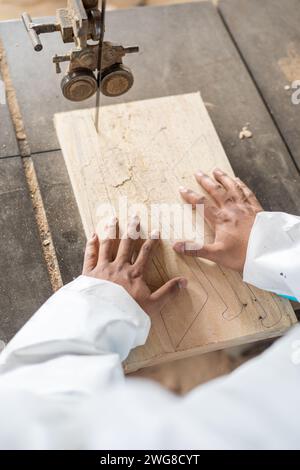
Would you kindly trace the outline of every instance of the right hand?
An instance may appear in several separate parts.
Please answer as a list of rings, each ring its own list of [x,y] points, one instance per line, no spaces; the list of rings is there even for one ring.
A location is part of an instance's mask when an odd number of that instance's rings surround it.
[[[177,253],[192,256],[205,258],[223,266],[237,271],[242,272],[244,267],[250,233],[256,217],[257,213],[264,211],[253,192],[238,178],[232,178],[222,171],[216,168],[213,173],[214,179],[199,171],[195,176],[198,182],[202,187],[211,197],[211,200],[191,190],[183,188],[180,191],[181,195],[186,202],[194,205],[199,204],[204,204],[204,215],[207,222],[213,229],[215,233],[215,238],[213,243],[202,246],[194,244],[193,249],[189,249],[190,244],[183,241],[175,243],[173,247]]]
[[[145,280],[145,275],[148,265],[159,242],[159,234],[154,234],[152,238],[144,242],[140,250],[137,249],[138,243],[131,234],[136,234],[139,230],[139,219],[136,217],[129,223],[127,232],[120,241],[115,238],[115,234],[118,233],[118,223],[116,218],[106,228],[106,237],[100,241],[96,233],[87,243],[83,268],[83,275],[89,276],[108,281],[121,285],[136,301],[143,309],[147,313],[150,315],[162,309],[164,305],[174,298],[182,288],[187,288],[187,280],[183,277],[174,278],[152,293]],[[136,259],[133,262],[133,254],[138,251]]]

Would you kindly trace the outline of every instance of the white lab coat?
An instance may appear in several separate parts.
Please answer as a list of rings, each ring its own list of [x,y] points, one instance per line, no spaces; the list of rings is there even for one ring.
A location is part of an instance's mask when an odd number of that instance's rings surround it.
[[[300,327],[296,326],[284,338],[279,340],[261,356],[250,361],[229,375],[198,387],[183,397],[177,397],[153,383],[124,377],[121,362],[133,348],[144,343],[148,335],[150,324],[149,318],[123,288],[108,282],[81,276],[51,297],[11,341],[0,356],[0,447],[5,449],[225,449],[300,448]],[[251,234],[244,274],[246,282],[287,295],[300,296],[300,218],[280,213],[260,213],[257,217]]]

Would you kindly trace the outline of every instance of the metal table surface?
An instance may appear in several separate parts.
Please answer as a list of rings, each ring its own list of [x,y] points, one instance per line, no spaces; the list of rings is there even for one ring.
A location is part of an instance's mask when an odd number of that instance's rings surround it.
[[[107,12],[107,39],[127,45],[140,45],[141,54],[129,56],[125,61],[133,68],[136,83],[128,94],[117,99],[103,99],[103,104],[108,105],[116,102],[146,99],[160,96],[200,91],[225,150],[236,173],[254,189],[266,209],[281,210],[298,213],[300,205],[300,178],[296,163],[299,146],[295,145],[300,136],[295,131],[296,121],[291,119],[285,121],[280,113],[280,105],[291,114],[298,112],[287,100],[287,94],[283,92],[287,82],[286,76],[274,73],[274,61],[266,61],[262,64],[256,53],[257,44],[253,40],[253,28],[242,28],[243,22],[254,25],[265,55],[274,53],[267,40],[272,24],[265,31],[263,21],[256,22],[256,17],[266,16],[271,2],[274,16],[281,11],[280,0],[255,1],[256,9],[247,8],[253,0],[241,0],[242,6],[235,0],[222,0],[218,10],[209,2],[182,4],[163,7],[140,8]],[[54,34],[43,36],[44,48],[43,53],[35,53],[21,23],[17,21],[0,22],[0,33],[21,111],[59,264],[63,281],[68,282],[80,273],[85,240],[77,208],[53,126],[53,117],[55,113],[80,107],[61,98],[58,76],[57,78],[51,59],[52,55],[66,51],[69,47],[62,44],[59,36]],[[1,234],[0,257],[1,262],[0,277],[0,339],[6,342],[34,312],[34,310],[52,293],[26,182],[22,170],[22,164],[7,106],[0,104],[0,224]],[[295,16],[295,0],[286,0],[284,22],[276,31],[277,37],[290,30],[289,20]],[[253,135],[253,139],[239,140],[239,131],[248,123]],[[96,102],[92,99],[79,106],[90,107]],[[292,42],[300,47],[300,36]],[[280,93],[270,92],[276,86]],[[252,40],[247,42],[247,33]]]

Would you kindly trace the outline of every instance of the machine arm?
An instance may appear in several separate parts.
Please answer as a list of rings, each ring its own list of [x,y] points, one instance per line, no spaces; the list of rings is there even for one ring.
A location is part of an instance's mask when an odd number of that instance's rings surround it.
[[[65,97],[72,101],[82,101],[92,96],[100,88],[102,93],[111,97],[122,95],[132,87],[134,80],[131,70],[123,65],[123,58],[126,54],[139,52],[139,47],[125,47],[107,42],[101,42],[104,15],[105,11],[98,10],[98,0],[68,0],[67,7],[56,11],[57,22],[48,24],[35,24],[26,12],[22,16],[24,25],[29,35],[35,51],[41,51],[43,47],[39,35],[45,33],[60,32],[64,43],[74,43],[73,49],[67,54],[54,56],[53,60],[57,73],[61,73],[61,63],[70,62],[61,83],[62,92]],[[101,46],[101,70],[99,70],[99,50]],[[101,83],[96,82],[98,77],[101,76]],[[97,78],[94,73],[98,73]]]

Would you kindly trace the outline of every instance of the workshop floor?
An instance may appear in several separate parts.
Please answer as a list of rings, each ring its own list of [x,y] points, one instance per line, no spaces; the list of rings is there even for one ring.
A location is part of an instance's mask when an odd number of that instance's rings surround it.
[[[18,18],[25,10],[33,17],[52,15],[54,15],[57,8],[64,7],[67,0],[0,0],[0,20],[4,20]],[[204,1],[202,0],[108,0],[108,6],[110,9],[121,8],[128,8],[136,6],[161,5],[180,3],[184,3],[196,1]]]

